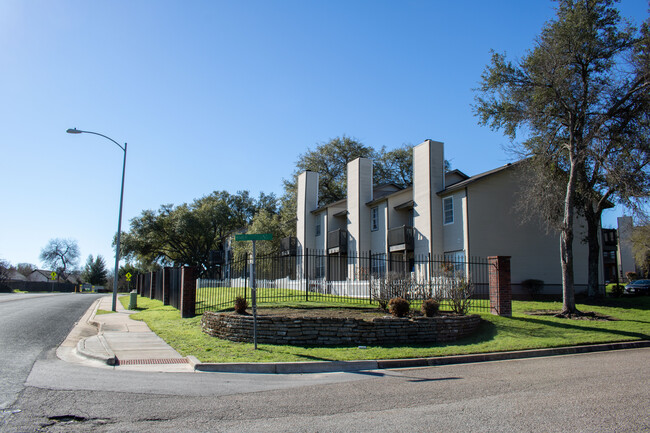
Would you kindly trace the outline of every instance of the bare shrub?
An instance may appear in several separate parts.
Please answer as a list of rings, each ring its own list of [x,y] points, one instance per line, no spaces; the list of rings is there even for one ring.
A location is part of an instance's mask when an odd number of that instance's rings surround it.
[[[522,288],[527,291],[528,294],[535,300],[544,288],[544,283],[542,280],[534,279],[528,279],[521,282]]]
[[[383,276],[372,276],[369,281],[370,285],[371,299],[377,302],[382,310],[386,310],[389,302],[392,298],[403,298],[407,300],[412,298],[413,293],[413,289],[415,285],[410,276],[394,272],[390,272]]]
[[[408,314],[410,307],[410,303],[405,299],[400,297],[396,297],[391,299],[388,304],[388,309],[391,314],[396,317],[404,317]]]
[[[234,309],[236,313],[241,314],[245,314],[246,310],[248,307],[248,302],[245,297],[239,296],[235,298],[234,305]]]
[[[427,317],[431,317],[435,315],[439,310],[440,305],[439,302],[431,298],[430,298],[423,301],[421,307],[421,311],[423,315]]]
[[[457,278],[452,284],[447,291],[447,295],[453,312],[462,315],[467,314],[471,305],[471,298],[474,292],[473,285],[468,281],[463,278]]]

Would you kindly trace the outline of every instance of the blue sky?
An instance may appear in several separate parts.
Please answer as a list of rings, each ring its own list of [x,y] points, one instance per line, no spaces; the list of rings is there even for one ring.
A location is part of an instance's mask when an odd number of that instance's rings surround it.
[[[38,264],[40,251],[52,237],[77,239],[83,263],[88,254],[103,255],[109,264],[114,257],[110,244],[117,225],[122,153],[113,143],[97,136],[65,134],[67,127],[99,132],[128,145],[123,228],[144,209],[156,209],[162,204],[188,202],[217,190],[282,193],[282,179],[290,177],[299,154],[344,133],[376,148],[419,143],[428,138],[445,142],[446,159],[470,176],[512,161],[503,147],[509,143],[500,133],[478,126],[471,109],[475,89],[493,48],[514,58],[523,56],[546,21],[554,16],[553,3],[545,0],[447,1],[167,1],[159,0],[99,1],[3,0],[0,4],[0,96],[0,128],[2,204],[0,215],[0,259]],[[647,17],[647,0],[624,0],[619,4],[622,14],[638,24]],[[621,209],[605,214],[604,226],[612,226]]]

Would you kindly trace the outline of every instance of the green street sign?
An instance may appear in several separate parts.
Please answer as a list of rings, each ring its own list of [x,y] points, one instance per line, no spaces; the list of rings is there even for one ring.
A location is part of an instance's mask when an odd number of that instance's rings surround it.
[[[130,282],[132,275],[129,271],[125,276],[126,277],[126,281],[129,282]]]
[[[263,234],[241,234],[235,235],[235,241],[254,241],[266,240],[270,240],[274,239],[272,233],[267,233]]]
[[[51,272],[51,280],[54,280],[52,281],[56,280],[57,275],[56,272],[52,271],[54,272]]]

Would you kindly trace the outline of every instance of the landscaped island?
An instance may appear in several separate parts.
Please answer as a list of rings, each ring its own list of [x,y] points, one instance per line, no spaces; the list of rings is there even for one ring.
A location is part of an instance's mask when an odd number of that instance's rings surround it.
[[[358,345],[383,345],[449,342],[472,334],[477,330],[481,320],[479,315],[437,315],[433,317],[394,317],[376,312],[361,312],[357,310],[297,309],[290,311],[280,311],[276,309],[260,309],[257,319],[257,338],[259,343],[268,344],[307,346]],[[205,312],[201,320],[202,331],[209,335],[223,339],[240,342],[253,342],[253,316],[245,314]]]

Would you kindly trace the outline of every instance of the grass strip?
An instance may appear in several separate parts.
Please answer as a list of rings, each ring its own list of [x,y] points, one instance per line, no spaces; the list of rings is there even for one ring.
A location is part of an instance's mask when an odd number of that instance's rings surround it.
[[[238,343],[215,338],[201,332],[200,325],[201,316],[181,320],[179,311],[158,301],[138,296],[138,307],[141,311],[131,316],[134,320],[143,320],[153,331],[184,356],[193,355],[203,362],[280,362],[415,358],[531,349],[650,339],[650,296],[628,298],[608,299],[598,304],[577,304],[581,311],[591,311],[613,318],[608,321],[562,319],[547,315],[531,315],[527,313],[560,310],[563,305],[559,302],[525,302],[513,301],[513,317],[507,318],[481,313],[483,322],[476,334],[452,343],[440,344],[385,346],[369,346],[364,350],[355,346],[311,347],[260,344],[255,352],[252,343]],[[274,306],[315,307],[320,303],[282,303]],[[347,307],[359,307],[359,304],[343,305],[339,302],[327,306],[342,308]],[[119,299],[124,304],[128,304],[128,296]]]

